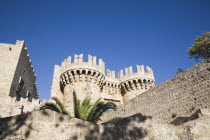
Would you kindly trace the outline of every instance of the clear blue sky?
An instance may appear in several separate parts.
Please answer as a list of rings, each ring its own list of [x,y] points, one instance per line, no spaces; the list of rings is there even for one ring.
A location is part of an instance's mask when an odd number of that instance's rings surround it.
[[[210,31],[210,0],[56,0],[0,0],[0,42],[14,44],[16,40],[25,40],[27,46],[37,75],[37,81],[38,89],[41,99],[49,99],[52,82],[54,64],[60,64],[66,58],[75,54],[79,54],[84,53],[87,61],[87,54],[91,54],[103,59],[106,64],[106,68],[118,71],[126,67],[138,65],[149,65],[154,71],[157,85],[175,76],[178,68],[189,69],[196,61],[189,59],[187,52],[187,48],[191,45],[194,38],[202,32]]]

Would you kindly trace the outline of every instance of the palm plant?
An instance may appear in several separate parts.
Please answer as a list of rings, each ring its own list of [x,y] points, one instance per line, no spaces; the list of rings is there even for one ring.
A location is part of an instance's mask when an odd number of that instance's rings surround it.
[[[100,101],[98,102],[96,102],[91,109],[90,113],[88,114],[88,118],[87,120],[91,122],[95,123],[101,120],[100,118],[103,114],[105,112],[111,109],[114,109],[115,111],[116,105],[114,103],[110,102],[104,103],[106,102]]]
[[[67,115],[69,114],[65,107],[58,98],[54,97],[51,98],[57,103],[49,102],[45,102],[40,108],[41,110],[46,109],[54,110],[54,111]]]
[[[95,103],[91,104],[91,98],[87,97],[86,97],[81,104],[80,100],[76,97],[75,91],[73,94],[74,102],[74,113],[75,117],[83,120],[95,123],[99,121],[103,113],[109,109],[115,109],[116,107],[116,105],[114,103],[110,102],[104,103],[106,102],[100,101],[102,99],[98,99]]]
[[[116,107],[115,103],[109,102],[106,103],[102,101],[101,100],[100,98],[92,104],[91,102],[91,98],[90,97],[86,97],[82,102],[77,98],[75,92],[73,92],[74,108],[74,114],[75,118],[78,118],[87,121],[91,122],[96,123],[100,120],[100,118],[104,112],[105,112],[110,109],[115,109]],[[45,109],[55,110],[54,111],[64,114],[69,115],[68,111],[66,109],[59,99],[55,97],[52,97],[52,98],[56,103],[51,102],[47,102],[39,108],[42,110]]]

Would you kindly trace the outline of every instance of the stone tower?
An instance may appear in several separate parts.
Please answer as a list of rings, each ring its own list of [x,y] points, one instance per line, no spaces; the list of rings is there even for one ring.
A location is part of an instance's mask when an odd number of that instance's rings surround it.
[[[23,41],[17,41],[16,44],[6,44],[0,43],[0,104],[1,114],[0,114],[2,117],[19,114],[25,112],[32,110],[34,106],[39,104],[39,98],[35,82],[36,81],[36,77],[31,60],[28,53],[26,46]]]
[[[123,70],[121,70],[119,74],[119,78],[121,90],[121,94],[123,98],[123,101],[126,102],[131,99],[142,93],[155,86],[154,81],[154,76],[153,71],[150,67],[146,66],[146,72],[143,65],[139,66],[138,64],[136,67],[137,71],[138,72],[134,73],[131,65],[129,68],[125,68],[125,75],[123,75]]]
[[[72,59],[70,56],[62,62],[61,66],[55,65],[54,74],[51,93],[51,97],[56,97],[60,99],[64,104],[73,117],[73,92],[75,92],[77,97],[81,100],[88,96],[91,97],[92,101],[93,102],[100,98],[106,102],[113,102],[118,105],[122,104],[131,99],[142,93],[150,88],[154,87],[154,75],[152,69],[147,66],[146,69],[146,73],[144,70],[144,66],[137,66],[137,72],[133,74],[132,67],[126,68],[125,71],[125,75],[123,75],[123,70],[120,71],[118,78],[117,79],[115,75],[115,71],[107,69],[105,73],[105,64],[102,59],[97,60],[95,56],[88,55],[88,62],[83,62],[83,54],[74,56],[74,60],[72,63]]]

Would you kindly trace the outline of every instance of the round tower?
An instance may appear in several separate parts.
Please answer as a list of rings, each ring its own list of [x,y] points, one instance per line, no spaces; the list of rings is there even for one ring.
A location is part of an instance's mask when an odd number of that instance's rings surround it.
[[[155,86],[154,81],[154,75],[152,70],[150,67],[146,66],[146,71],[144,70],[144,66],[138,66],[137,64],[136,69],[137,67],[137,71],[138,72],[134,73],[133,72],[132,66],[128,68],[125,68],[125,75],[123,75],[123,70],[120,71],[119,76],[121,91],[121,93],[123,97],[123,101],[124,103],[133,98],[146,91],[151,88]]]
[[[74,91],[76,95],[79,100],[84,101],[85,97],[89,97],[91,98],[91,102],[93,102],[101,98],[101,94],[100,94],[103,84],[104,78],[105,80],[104,69],[104,63],[100,58],[99,60],[99,64],[97,65],[96,61],[96,57],[92,57],[90,54],[88,57],[88,62],[83,62],[83,54],[79,55],[75,55],[74,57],[74,61],[75,62],[71,63],[71,57],[69,57],[65,60],[63,61],[61,66],[60,83],[60,89],[63,94],[63,102],[68,110],[73,113],[73,93]]]
[[[79,55],[75,55],[73,63],[70,56],[62,62],[61,66],[55,65],[51,95],[51,97],[56,97],[61,100],[61,101],[65,106],[67,110],[71,113],[71,116],[74,116],[74,108],[73,95],[74,91],[79,100],[83,101],[86,97],[90,97],[92,102],[94,102],[100,98],[106,102],[112,102],[118,105],[122,104],[151,88],[154,87],[154,77],[153,72],[151,68],[147,66],[144,72],[144,66],[137,66],[137,72],[133,73],[132,67],[125,68],[125,75],[123,75],[123,70],[120,71],[117,78],[115,76],[115,71],[107,70],[105,75],[105,65],[101,58],[97,63],[96,57],[88,55],[88,62],[83,62],[83,54]]]

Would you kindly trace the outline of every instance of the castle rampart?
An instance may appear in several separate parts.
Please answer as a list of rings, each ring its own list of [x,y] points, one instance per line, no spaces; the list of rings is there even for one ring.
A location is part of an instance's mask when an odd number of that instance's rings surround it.
[[[188,70],[179,74],[172,79],[165,82],[141,94],[137,97],[124,104],[117,107],[116,111],[105,112],[102,120],[102,124],[95,124],[75,118],[47,109],[34,111],[30,113],[0,119],[0,139],[44,139],[67,139],[89,139],[106,140],[108,139],[113,140],[117,139],[136,140],[149,140],[153,139],[158,140],[184,140],[188,139],[199,140],[210,140],[210,110],[202,108],[208,108],[210,104],[210,90],[209,86],[210,80],[210,62],[206,61],[194,66]],[[165,123],[161,121],[171,122],[169,123]],[[174,113],[175,117],[171,117]]]
[[[154,81],[154,75],[152,70],[150,67],[146,66],[146,72],[143,65],[141,66],[138,65],[136,66],[137,72],[134,73],[133,70],[132,66],[128,67],[130,68],[125,68],[125,75],[123,75],[123,70],[121,70],[118,74],[119,76],[120,86],[122,90],[121,93],[123,97],[124,102],[126,102],[131,99],[142,93],[151,88],[155,86]]]
[[[73,70],[82,69],[88,69],[93,71],[97,71],[103,74],[104,74],[105,69],[104,71],[105,66],[104,62],[100,59],[99,58],[99,63],[97,66],[96,59],[95,55],[94,57],[90,55],[88,55],[88,62],[83,62],[83,54],[79,55],[75,55],[74,57],[74,61],[72,63],[71,59],[72,60],[71,56],[70,56],[62,62],[61,66],[62,70],[61,68],[61,73],[63,73],[67,71],[68,70],[73,69],[71,70],[75,69]]]
[[[145,92],[130,100],[125,104],[121,105],[114,111],[110,111],[105,113],[102,120],[105,122],[114,119],[114,118],[131,116],[135,114],[140,113],[151,116],[155,118],[161,118],[168,122],[169,122],[175,119],[172,117],[180,117],[189,116],[201,108],[206,108],[210,106],[210,61],[204,61],[195,65],[191,68],[177,75],[173,78]]]
[[[121,94],[121,90],[119,84],[119,79],[115,77],[115,71],[110,71],[112,70],[107,69],[107,73],[105,77],[105,82],[104,80],[103,88],[101,94],[102,98],[106,101],[113,102],[118,105],[123,103],[122,97]]]
[[[75,92],[78,98],[81,100],[88,96],[92,99],[93,102],[100,98],[105,101],[110,101],[116,103],[117,105],[121,104],[138,95],[136,92],[140,93],[141,90],[141,93],[154,86],[154,75],[151,68],[146,67],[147,71],[145,73],[143,66],[137,66],[138,72],[133,74],[132,67],[126,69],[126,73],[125,77],[122,72],[122,70],[118,77],[115,76],[115,71],[108,70],[110,69],[105,70],[105,64],[102,59],[99,59],[97,64],[97,58],[94,56],[88,55],[88,62],[83,62],[83,54],[74,56],[74,61],[70,56],[62,62],[61,66],[56,65],[55,68],[52,88],[51,97],[55,96],[62,100],[67,108],[69,108],[69,110],[73,115],[72,109],[73,111],[73,92]],[[131,85],[132,92],[129,90]],[[139,85],[136,84],[140,81]],[[129,84],[131,80],[132,84]],[[132,87],[136,85],[136,88]]]
[[[73,113],[73,92],[75,92],[77,96],[80,100],[84,100],[84,98],[88,96],[91,97],[91,98],[93,102],[100,98],[101,98],[100,91],[101,93],[102,88],[105,78],[104,70],[105,66],[104,67],[104,63],[100,58],[97,66],[97,62],[96,57],[94,57],[90,55],[88,57],[88,62],[83,62],[83,54],[79,55],[74,55],[74,59],[73,63],[72,60],[70,56],[62,62],[61,66],[57,66],[55,67],[53,83],[52,88],[52,92],[51,97],[55,96],[56,97],[57,97],[63,101],[65,105],[69,110],[72,115]]]

